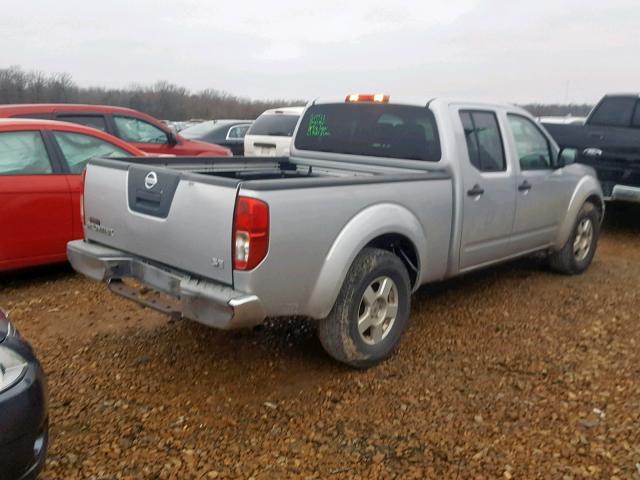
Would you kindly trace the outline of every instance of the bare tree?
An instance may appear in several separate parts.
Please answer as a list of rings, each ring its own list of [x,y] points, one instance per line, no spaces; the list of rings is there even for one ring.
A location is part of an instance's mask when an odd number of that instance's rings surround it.
[[[78,87],[69,74],[63,73],[46,74],[39,71],[24,72],[18,65],[0,69],[0,103],[28,103],[43,102],[100,104],[130,107],[147,113],[162,119],[181,120],[196,118],[208,119],[225,118],[248,119],[255,118],[266,109],[290,105],[303,105],[305,101],[269,100],[252,100],[235,96],[215,89],[207,89],[197,92],[192,92],[185,88],[165,81],[160,81],[151,86],[147,86],[134,84],[125,89],[108,89],[100,87]],[[536,116],[557,115],[585,115],[590,111],[591,105],[553,105],[531,104],[523,106]]]

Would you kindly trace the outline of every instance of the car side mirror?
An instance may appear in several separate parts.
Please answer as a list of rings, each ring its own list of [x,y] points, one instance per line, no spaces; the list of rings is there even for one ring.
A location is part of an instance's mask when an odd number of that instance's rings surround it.
[[[574,148],[562,148],[559,153],[556,164],[557,168],[562,168],[571,164],[576,163],[578,156],[578,150]]]
[[[172,130],[170,130],[167,134],[167,140],[169,145],[173,146],[177,144],[178,142],[177,136],[175,132]]]
[[[603,156],[603,152],[601,149],[597,148],[590,147],[583,150],[582,153],[583,156],[590,159],[598,159]]]

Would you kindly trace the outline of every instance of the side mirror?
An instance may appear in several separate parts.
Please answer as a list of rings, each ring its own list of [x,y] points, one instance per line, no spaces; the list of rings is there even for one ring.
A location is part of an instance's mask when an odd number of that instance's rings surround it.
[[[583,150],[582,155],[588,158],[593,159],[598,159],[603,156],[603,152],[601,149],[597,148],[590,147]]]
[[[174,146],[178,143],[178,141],[176,133],[172,130],[171,130],[167,133],[167,137],[168,143],[169,145]]]
[[[571,164],[576,163],[578,156],[578,150],[574,148],[562,148],[559,153],[556,164],[557,168],[562,168]]]

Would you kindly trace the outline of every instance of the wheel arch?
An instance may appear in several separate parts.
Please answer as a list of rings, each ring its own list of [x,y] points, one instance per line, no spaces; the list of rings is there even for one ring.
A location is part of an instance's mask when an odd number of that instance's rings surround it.
[[[391,252],[399,258],[405,266],[410,279],[412,289],[415,288],[419,278],[420,266],[419,254],[412,240],[403,234],[395,233],[387,233],[379,236],[370,241],[364,248],[377,248]]]
[[[349,270],[356,257],[364,248],[373,247],[390,251],[397,255],[406,266],[414,290],[420,285],[425,253],[427,246],[427,237],[417,217],[406,207],[391,203],[374,205],[366,208],[350,219],[337,236],[326,257],[322,268],[317,278],[306,309],[309,315],[314,318],[325,318],[331,311]]]
[[[604,218],[605,204],[603,198],[595,194],[591,194],[585,201],[585,203],[592,203],[596,208],[598,212],[601,224]]]
[[[596,178],[591,176],[585,176],[578,182],[570,200],[565,217],[560,226],[554,247],[557,250],[561,249],[568,240],[575,225],[576,219],[583,205],[588,202],[593,203],[598,210],[601,223],[603,219],[605,210],[604,199],[601,188]]]

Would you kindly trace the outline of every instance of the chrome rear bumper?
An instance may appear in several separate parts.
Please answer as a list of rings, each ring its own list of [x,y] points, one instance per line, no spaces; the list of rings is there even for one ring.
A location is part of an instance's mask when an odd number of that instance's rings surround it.
[[[143,259],[99,244],[76,240],[68,243],[67,248],[68,259],[75,270],[92,279],[109,283],[127,278],[135,279],[145,286],[175,298],[178,306],[176,312],[185,317],[215,328],[230,329],[249,327],[262,323],[266,315],[259,298],[254,295],[236,291],[231,288],[213,281],[196,279],[168,267],[154,265]],[[157,302],[145,301],[144,296],[136,296],[129,294],[127,288],[119,287],[111,290],[151,308],[170,313],[166,306],[160,306]]]

